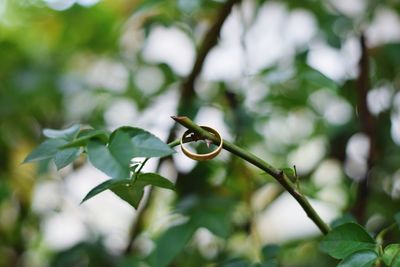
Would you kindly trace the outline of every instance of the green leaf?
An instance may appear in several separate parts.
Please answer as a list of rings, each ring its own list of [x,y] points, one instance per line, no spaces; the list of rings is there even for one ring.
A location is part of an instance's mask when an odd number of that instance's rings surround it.
[[[72,125],[72,126],[68,128],[63,130],[49,129],[44,129],[43,132],[44,136],[54,139],[57,138],[66,139],[64,140],[70,141],[74,139],[78,133],[81,125],[77,124],[76,125]]]
[[[129,140],[125,140],[127,136],[123,134],[118,134],[110,144],[108,147],[101,142],[96,140],[90,140],[87,146],[87,149],[90,162],[97,168],[113,178],[128,178],[130,175],[130,170],[129,165],[131,160],[133,156],[132,148],[130,145]],[[122,144],[126,144],[123,147]]]
[[[376,261],[378,258],[378,256],[375,251],[371,250],[361,250],[363,251],[358,251],[350,255],[343,260],[342,260],[338,266],[339,267],[370,267],[374,266]]]
[[[230,259],[227,261],[221,264],[222,267],[258,267],[260,266],[259,263],[256,263],[255,266],[247,261],[247,260],[240,258],[233,258],[235,259]]]
[[[214,234],[220,237],[224,238],[228,238],[230,233],[232,229],[232,225],[231,216],[234,205],[230,199],[220,197],[209,196],[197,199],[189,200],[193,203],[190,203],[191,207],[187,207],[187,210],[183,212],[183,213],[191,218],[196,223],[197,227],[202,227],[206,228]],[[182,202],[188,201],[187,199]]]
[[[260,263],[257,264],[259,265],[254,265],[252,266],[263,267],[277,267],[281,266],[279,265],[277,260],[270,260]]]
[[[179,225],[174,226],[166,230],[155,242],[156,246],[152,253],[149,255],[148,260],[151,266],[155,266],[160,267],[168,266],[173,260],[182,250],[185,246],[190,240],[194,233],[197,228],[190,219],[189,221]]]
[[[321,88],[326,88],[330,89],[334,91],[337,91],[338,87],[337,83],[332,80],[317,70],[306,65],[301,73],[302,73],[302,77],[305,81],[310,83],[313,85],[318,87],[318,89]]]
[[[347,257],[355,252],[368,249],[373,250],[376,245],[374,240],[366,231],[363,227],[355,223],[346,223],[334,228],[326,235],[322,241],[320,246],[321,250],[327,253],[333,257],[339,259],[343,259]]]
[[[201,6],[200,0],[178,0],[178,2],[177,4],[180,10],[187,13],[191,14],[196,10],[197,10],[202,7]]]
[[[296,179],[297,179],[295,170],[292,168],[285,168],[281,169],[291,181],[296,181]]]
[[[150,9],[154,8],[164,2],[165,1],[157,0],[142,0],[144,1],[140,1],[140,2],[135,8],[135,12],[141,12],[146,11]]]
[[[81,125],[74,125],[69,128],[64,130],[45,129],[43,132],[45,136],[52,139],[46,140],[28,155],[24,161],[25,164],[27,162],[38,161],[52,158],[56,165],[57,169],[60,169],[66,166],[75,160],[79,156],[80,152],[80,148],[64,148],[64,146],[78,134]]]
[[[281,248],[277,245],[271,244],[269,245],[265,245],[262,249],[262,261],[260,264],[260,266],[265,267],[277,267],[279,266],[278,263],[277,259],[276,259],[280,249]]]
[[[123,184],[125,185],[119,185],[111,188],[110,190],[116,194],[116,195],[136,209],[137,209],[142,198],[144,194],[144,188],[143,186],[139,184],[129,185]]]
[[[101,130],[88,129],[86,130],[82,130],[78,135],[76,139],[69,143],[63,146],[65,148],[72,147],[76,147],[87,146],[88,142],[91,140],[95,139],[105,144],[107,143],[109,138],[109,134],[107,131]]]
[[[400,229],[400,212],[399,212],[394,215],[395,219],[396,222],[399,229]]]
[[[269,244],[271,245],[265,245],[262,249],[262,256],[264,260],[266,260],[275,259],[277,256],[279,252],[280,247],[279,246],[274,244]]]
[[[108,145],[109,150],[114,157],[122,166],[127,166],[128,168],[134,155],[133,149],[134,151],[134,149],[130,141],[129,135],[123,132],[117,132],[114,136],[110,141],[109,146]]]
[[[353,222],[354,223],[356,223],[356,219],[350,214],[348,213],[336,219],[331,223],[331,227],[334,228],[338,227],[340,225]]]
[[[400,267],[400,244],[389,244],[384,250],[384,252],[382,258],[385,264],[390,267]]]
[[[23,162],[24,163],[38,161],[51,158],[57,153],[58,149],[67,143],[68,143],[66,140],[62,139],[50,139],[43,142],[28,155]]]
[[[57,168],[59,170],[73,162],[79,155],[81,151],[80,148],[67,148],[65,149],[59,150],[55,155],[54,157],[54,161]]]
[[[176,152],[168,146],[168,145],[152,134],[144,130],[139,128],[129,127],[121,127],[112,133],[109,140],[112,140],[119,132],[123,132],[129,135],[131,142],[133,146],[133,151],[134,157],[165,157]]]
[[[86,201],[98,194],[106,190],[110,190],[123,200],[135,208],[137,208],[139,204],[144,192],[143,185],[137,184],[139,185],[131,185],[129,179],[110,179],[100,184],[92,189],[84,198],[81,203]]]
[[[117,179],[110,179],[98,185],[91,190],[89,192],[84,198],[81,202],[82,203],[88,200],[98,194],[113,187],[113,186],[122,185],[129,185],[129,179],[125,179],[121,180]]]
[[[197,210],[192,216],[193,219],[199,227],[204,227],[217,236],[224,238],[228,238],[231,231],[231,223],[226,215],[226,214],[215,211],[206,210],[204,211]]]
[[[139,182],[139,181],[146,185],[151,185],[159,187],[168,189],[175,190],[175,185],[169,180],[155,173],[146,173],[138,175],[137,181]]]
[[[143,267],[142,263],[141,265],[142,260],[139,257],[135,255],[130,255],[132,256],[126,256],[122,257],[121,262],[116,266],[121,267]]]
[[[283,168],[282,171],[289,177],[295,177],[295,172],[293,168]]]
[[[199,197],[189,196],[181,200],[177,205],[176,210],[186,216],[192,219],[194,223],[196,223],[197,227],[202,227],[206,228],[211,232],[216,235],[223,238],[228,238],[232,230],[232,213],[235,206],[235,202],[227,197],[217,196],[211,194],[200,198]]]

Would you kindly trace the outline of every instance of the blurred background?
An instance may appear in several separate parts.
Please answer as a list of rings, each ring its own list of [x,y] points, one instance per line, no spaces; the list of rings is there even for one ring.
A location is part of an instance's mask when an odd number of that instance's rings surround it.
[[[139,259],[155,253],[173,255],[171,266],[247,266],[267,256],[280,266],[335,266],[336,262],[318,251],[319,232],[298,205],[272,178],[226,152],[210,162],[198,163],[187,158],[179,151],[171,158],[159,162],[153,158],[144,169],[148,171],[157,171],[176,183],[177,191],[149,190],[137,211],[111,193],[106,191],[80,206],[80,201],[91,188],[108,178],[89,164],[83,156],[58,172],[52,162],[20,165],[27,154],[44,139],[41,131],[45,128],[61,129],[76,123],[110,131],[124,125],[144,128],[167,142],[184,131],[174,126],[171,115],[187,115],[197,122],[218,129],[223,137],[254,153],[278,168],[296,167],[302,190],[327,223],[341,217],[353,218],[374,232],[391,223],[400,203],[400,3],[396,0],[265,1],[261,0],[224,1],[218,0],[0,0],[0,266],[144,266]],[[201,227],[193,226],[189,217],[202,222]]]

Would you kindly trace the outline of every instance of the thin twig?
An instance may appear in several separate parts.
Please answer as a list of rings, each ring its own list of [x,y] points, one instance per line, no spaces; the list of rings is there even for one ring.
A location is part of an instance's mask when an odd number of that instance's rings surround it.
[[[374,131],[375,127],[375,121],[368,108],[367,103],[367,96],[370,85],[369,82],[369,68],[368,51],[364,34],[361,34],[360,38],[361,56],[359,63],[359,73],[357,81],[357,89],[358,99],[357,103],[358,109],[358,113],[360,117],[360,125],[361,131],[367,135],[370,141],[370,148],[367,160],[367,170],[365,175],[358,185],[356,199],[353,208],[353,214],[357,220],[361,223],[365,221],[365,215],[367,203],[369,195],[368,180],[369,171],[376,156],[376,151],[377,149],[375,141],[375,135]]]
[[[136,217],[132,222],[130,229],[129,239],[126,247],[124,250],[124,255],[128,255],[132,250],[133,242],[142,229],[144,222],[144,215],[143,217],[144,212],[147,208],[149,205],[149,199],[150,199],[153,192],[153,187],[150,187],[147,195],[146,198],[141,200],[141,203],[137,211],[136,216]],[[180,143],[180,138],[169,143],[167,144],[172,148],[178,146]],[[138,171],[138,173],[139,173],[150,158],[146,158],[143,162]],[[161,165],[161,163],[165,158],[164,159],[160,159],[159,163],[156,168],[158,172]],[[190,138],[187,139],[182,141],[185,142],[189,142],[194,141]]]
[[[223,148],[266,172],[276,179],[295,199],[300,205],[306,213],[309,218],[313,221],[323,234],[327,234],[330,229],[328,225],[322,220],[318,214],[313,208],[305,196],[298,191],[295,186],[286,175],[283,171],[275,168],[269,164],[253,154],[243,149],[228,141],[223,140]],[[220,141],[217,137],[202,128],[196,124],[188,118],[183,116],[173,116],[172,118],[177,122],[183,126],[211,140],[217,145]]]
[[[191,72],[182,84],[181,89],[181,99],[187,100],[188,98],[191,99],[195,96],[194,86],[195,82],[201,71],[203,67],[205,59],[212,48],[217,44],[221,29],[226,19],[230,13],[233,6],[242,0],[228,0],[221,8],[214,23],[209,29],[205,35],[204,39],[200,47],[194,64]]]

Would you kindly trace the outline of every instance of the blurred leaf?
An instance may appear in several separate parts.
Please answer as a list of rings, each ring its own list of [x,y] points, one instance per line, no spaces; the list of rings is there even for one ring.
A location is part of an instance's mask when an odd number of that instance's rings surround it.
[[[375,251],[371,250],[362,250],[354,253],[345,258],[343,261],[342,260],[338,266],[339,267],[370,267],[374,266],[376,261],[378,258],[378,256]]]
[[[399,42],[395,43],[388,43],[378,47],[371,49],[371,57],[373,58],[373,62],[376,66],[380,66],[374,68],[375,75],[371,76],[378,80],[391,80],[396,79],[400,68],[400,56],[398,52],[400,48],[400,43]]]
[[[79,149],[81,148],[68,148],[60,150],[55,154],[54,159],[54,161],[57,168],[59,170],[73,162],[79,155],[81,150]]]
[[[199,0],[178,0],[178,7],[184,12],[191,13],[200,8],[200,4],[201,4]]]
[[[64,139],[68,141],[70,141],[74,139],[78,133],[81,125],[77,124],[63,130],[48,129],[44,129],[43,132],[44,136],[55,139],[55,138],[59,138]]]
[[[169,180],[155,173],[146,173],[138,175],[137,180],[137,181],[142,183],[146,185],[151,185],[159,187],[168,189],[175,190],[175,185]]]
[[[241,259],[231,259],[221,265],[224,267],[249,267],[253,266],[253,265],[248,262],[247,260]],[[255,266],[261,266],[258,263]]]
[[[346,223],[334,228],[326,235],[322,241],[320,246],[321,250],[327,253],[331,256],[338,259],[343,259],[347,257],[355,252],[362,250],[372,250],[376,247],[375,241],[366,231],[363,227],[355,223]]]
[[[251,266],[254,267],[279,267],[279,265],[277,261],[276,260],[272,260],[270,261],[266,261],[261,263],[257,263]]]
[[[386,247],[385,246],[384,252],[382,258],[385,264],[390,267],[399,267],[400,265],[400,244],[391,244]]]
[[[120,264],[119,262],[118,267],[139,267],[144,266],[141,264],[142,262],[143,261],[136,256],[127,256],[122,258]]]
[[[107,267],[114,266],[115,258],[110,255],[107,249],[102,244],[101,240],[97,240],[95,243],[83,242],[77,244],[64,250],[58,252],[55,256],[51,258],[50,264],[47,266],[54,267]]]
[[[400,230],[400,212],[399,212],[397,213],[396,213],[394,217],[395,217],[395,219],[396,223]]]
[[[115,4],[105,5],[94,5],[89,8],[77,4],[59,14],[57,19],[61,19],[64,25],[63,32],[62,31],[63,37],[57,44],[56,48],[67,54],[72,52],[89,50],[99,54],[106,53],[114,53],[117,49],[117,41],[121,33],[117,29],[121,22],[120,13],[115,10]],[[75,48],[70,51],[71,46]],[[84,37],[81,33],[85,33]]]
[[[193,220],[195,220],[198,227],[203,227],[207,229],[214,234],[220,237],[224,238],[228,238],[230,233],[231,233],[231,227],[230,222],[226,216],[226,214],[216,211],[206,210],[202,211],[200,210],[196,210],[198,211],[192,214],[194,215],[191,216]]]
[[[6,199],[9,198],[12,192],[11,193],[11,189],[9,185],[6,181],[7,180],[2,178],[4,177],[0,177],[0,203]]]
[[[306,65],[305,64],[302,68],[301,72],[302,78],[303,79],[316,87],[316,89],[325,88],[330,89],[334,91],[337,91],[338,87],[338,85],[332,80],[323,74],[319,71]]]
[[[264,260],[275,259],[277,257],[280,247],[277,245],[271,244],[269,245],[265,245],[262,249],[262,255]]]
[[[153,252],[149,255],[148,260],[151,266],[156,267],[161,267],[168,266],[173,260],[182,250],[189,241],[197,228],[190,220],[189,221],[179,225],[174,226],[166,230],[155,242],[156,247]]]
[[[265,80],[269,83],[272,90],[270,92],[267,96],[266,100],[280,108],[287,110],[291,110],[295,108],[303,108],[309,105],[309,96],[317,90],[326,89],[336,94],[338,91],[338,84],[315,69],[306,64],[305,59],[303,59],[302,55],[298,55],[296,59],[296,68],[292,71],[277,69],[272,69],[267,72]],[[278,79],[278,82],[274,81]]]
[[[232,228],[231,214],[233,209],[234,202],[232,200],[225,198],[213,196],[209,196],[201,198],[188,198],[188,201],[183,200],[185,206],[183,212],[183,214],[189,216],[196,223],[197,227],[202,227],[206,228],[214,234],[218,236],[223,238],[227,238],[231,232]]]
[[[152,9],[163,3],[166,0],[143,0],[136,6],[135,11],[136,12],[141,12],[146,11],[150,9]]]
[[[32,162],[34,161],[38,161],[51,158],[57,153],[58,149],[67,143],[68,143],[66,140],[62,139],[48,139],[50,140],[46,140],[42,143],[36,148],[27,156],[23,162],[24,163]]]
[[[281,248],[277,245],[272,244],[270,245],[265,245],[262,249],[262,262],[257,266],[264,267],[278,267],[278,263],[277,259],[276,259],[280,249]]]

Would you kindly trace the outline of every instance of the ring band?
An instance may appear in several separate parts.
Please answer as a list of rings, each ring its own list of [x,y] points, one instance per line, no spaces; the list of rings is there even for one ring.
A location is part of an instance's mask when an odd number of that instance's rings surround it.
[[[210,160],[217,156],[221,151],[222,149],[223,144],[223,140],[220,135],[219,132],[214,129],[210,127],[204,126],[199,126],[202,128],[206,130],[216,136],[220,141],[220,142],[217,148],[213,151],[209,153],[203,154],[199,154],[191,152],[186,148],[184,147],[183,142],[184,138],[189,134],[194,132],[190,130],[185,131],[182,136],[180,142],[181,148],[183,153],[188,157],[194,160],[201,161]]]

